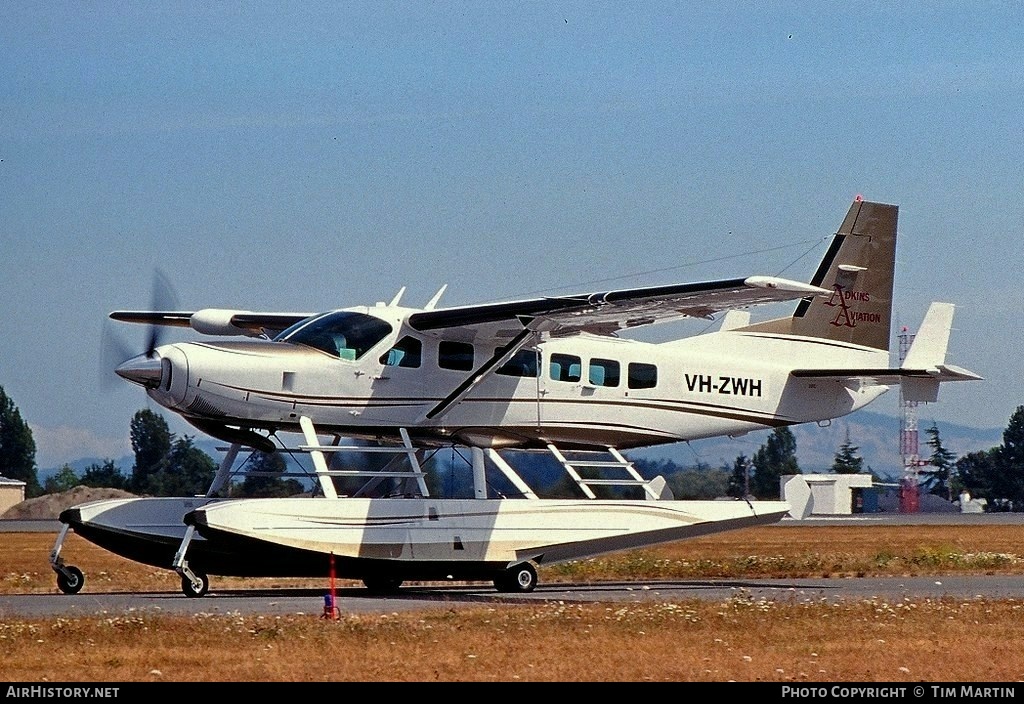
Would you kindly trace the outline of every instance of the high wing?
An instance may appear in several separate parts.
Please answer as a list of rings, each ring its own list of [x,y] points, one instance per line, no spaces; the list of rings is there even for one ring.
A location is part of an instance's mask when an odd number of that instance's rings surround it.
[[[191,328],[203,334],[214,335],[243,335],[272,337],[297,322],[308,317],[313,313],[291,313],[257,312],[210,308],[194,311],[115,311],[110,314],[111,319],[123,322],[138,323],[161,326],[184,327]]]
[[[830,294],[829,290],[799,282],[769,276],[752,276],[746,278],[605,291],[436,309],[431,308],[410,314],[409,325],[421,332],[462,329],[462,335],[481,338],[507,338],[527,328],[565,335],[584,331],[599,334],[611,334],[619,330],[690,317],[708,318],[720,311],[762,304]],[[207,335],[229,335],[272,336],[313,313],[260,312],[208,308],[196,311],[113,311],[109,317],[117,321],[161,326],[188,327]],[[511,333],[499,331],[510,323],[514,326]]]
[[[545,297],[518,301],[421,311],[411,315],[408,322],[413,328],[423,332],[443,330],[446,336],[458,335],[480,339],[511,339],[424,415],[422,419],[436,419],[462,400],[485,378],[519,350],[535,342],[541,334],[564,335],[580,332],[609,335],[619,330],[690,317],[710,318],[715,312],[762,304],[830,294],[829,290],[799,282],[772,277],[754,276],[738,279],[618,290],[559,297]]]
[[[819,295],[830,295],[832,291],[804,283],[775,277],[753,276],[749,277],[696,283],[625,289],[430,310],[413,313],[408,322],[416,330],[424,332],[457,328],[475,328],[477,336],[501,337],[494,330],[504,324],[517,323],[516,328],[530,327],[561,335],[582,332],[609,334],[624,329],[693,317],[708,318],[720,311]]]

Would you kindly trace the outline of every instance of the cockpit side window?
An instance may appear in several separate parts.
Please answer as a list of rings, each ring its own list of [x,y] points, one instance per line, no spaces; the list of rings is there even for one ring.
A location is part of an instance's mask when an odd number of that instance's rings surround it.
[[[495,373],[501,375],[523,377],[538,377],[538,361],[539,355],[536,350],[525,349],[520,350],[503,365],[496,369]]]
[[[657,368],[655,365],[643,363],[629,363],[628,368],[627,387],[633,389],[654,388],[657,384]]]
[[[619,385],[620,377],[620,367],[619,362],[606,359],[594,358],[590,360],[589,375],[589,380],[590,384],[597,386],[615,387]]]
[[[390,333],[393,327],[385,321],[366,314],[349,311],[341,311],[326,314],[298,322],[275,337],[275,341],[302,344],[318,349],[341,359],[350,360],[358,359]]]
[[[551,355],[549,363],[550,378],[555,380],[573,382],[577,382],[581,380],[581,374],[582,366],[580,357],[574,355],[560,354],[556,353]]]
[[[472,344],[445,340],[439,343],[438,352],[438,364],[441,368],[454,370],[469,371],[473,369],[474,361],[474,348]]]
[[[422,345],[421,341],[410,336],[404,336],[389,350],[381,356],[379,361],[386,366],[395,366],[413,368],[417,368],[421,366],[422,352]]]

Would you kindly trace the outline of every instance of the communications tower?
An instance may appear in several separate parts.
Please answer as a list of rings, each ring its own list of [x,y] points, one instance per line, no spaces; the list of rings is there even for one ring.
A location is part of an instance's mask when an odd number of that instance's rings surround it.
[[[900,513],[915,513],[919,512],[920,496],[919,468],[926,463],[921,460],[919,454],[919,439],[917,409],[918,402],[906,400],[902,385],[900,385],[900,407],[901,411],[900,450],[903,466],[903,474],[900,482],[899,507]],[[899,364],[901,367],[915,336],[909,332],[907,327],[903,326],[898,338],[899,346]]]

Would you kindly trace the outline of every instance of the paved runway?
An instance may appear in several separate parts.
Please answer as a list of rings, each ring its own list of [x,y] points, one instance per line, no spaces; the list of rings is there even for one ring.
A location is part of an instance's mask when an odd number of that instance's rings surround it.
[[[808,579],[720,579],[648,582],[605,582],[585,584],[543,584],[527,595],[504,595],[488,585],[441,588],[408,587],[391,597],[370,597],[363,588],[337,589],[336,602],[341,613],[387,613],[425,609],[445,609],[504,604],[536,605],[542,603],[619,603],[670,602],[693,599],[724,602],[732,599],[789,603],[814,603],[847,600],[871,600],[892,604],[909,599],[1024,599],[1024,578],[1017,576],[936,576],[928,577]],[[218,591],[213,588],[205,598],[193,599],[178,591],[132,593],[122,592],[0,596],[0,616],[79,616],[144,612],[185,615],[202,614],[323,614],[326,589],[242,589]]]
[[[735,599],[789,603],[810,603],[845,600],[871,600],[893,604],[906,599],[951,597],[958,600],[1008,598],[1024,600],[1024,578],[1017,576],[935,576],[907,578],[865,578],[733,579],[649,582],[606,582],[587,584],[543,584],[530,594],[511,595],[498,593],[489,585],[434,588],[406,587],[394,596],[372,597],[362,588],[338,589],[335,601],[341,613],[387,613],[427,609],[445,609],[505,604],[574,603],[638,603],[694,599],[716,601]],[[180,592],[43,594],[0,596],[0,618],[25,617],[111,615],[142,612],[183,615],[210,614],[322,615],[326,589],[212,590],[202,598],[189,598]]]
[[[824,600],[863,599],[881,600],[891,603],[913,598],[1003,598],[1024,599],[1024,576],[948,576],[944,577],[876,578],[735,579],[651,582],[644,583],[542,584],[531,594],[512,595],[497,593],[490,583],[440,588],[406,587],[394,596],[370,597],[362,587],[337,590],[337,605],[342,613],[388,613],[420,609],[451,608],[498,604],[577,603],[594,602],[623,603],[696,599],[722,601],[732,598],[781,602],[816,602]],[[323,614],[325,590],[217,590],[215,579],[209,594],[201,598],[189,598],[179,591],[148,593],[105,593],[0,595],[0,617],[64,616],[142,612],[177,614]],[[975,524],[1024,525],[1024,513],[953,514],[877,514],[781,521],[778,526],[836,525],[842,523],[905,525],[910,524],[968,525]],[[60,523],[53,521],[0,521],[0,532],[33,530],[56,533]]]

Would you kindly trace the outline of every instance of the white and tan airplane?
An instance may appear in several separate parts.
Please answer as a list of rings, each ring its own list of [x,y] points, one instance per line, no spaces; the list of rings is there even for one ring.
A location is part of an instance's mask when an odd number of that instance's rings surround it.
[[[443,290],[422,309],[400,305],[401,292],[389,302],[313,314],[211,309],[192,311],[116,311],[109,316],[117,321],[189,328],[204,335],[249,337],[158,345],[118,366],[116,372],[203,432],[232,444],[207,498],[133,499],[82,505],[62,514],[65,526],[50,558],[63,591],[80,590],[83,576],[58,556],[68,527],[117,553],[179,571],[186,594],[205,594],[209,575],[325,575],[328,554],[340,573],[379,589],[395,588],[406,580],[489,579],[502,590],[531,590],[538,565],[779,520],[790,508],[782,501],[673,501],[661,480],[643,481],[621,451],[831,419],[859,410],[899,383],[908,401],[936,401],[940,383],[981,378],[945,362],[954,306],[933,303],[901,367],[891,365],[890,348],[898,207],[856,198],[809,283],[758,276],[443,308],[436,305]],[[289,433],[302,438],[289,448],[311,454],[322,496],[314,499],[218,499],[240,447],[277,450]],[[339,497],[333,477],[360,472],[332,470],[329,458],[350,448],[343,439],[368,439],[408,460],[403,469],[370,476],[366,493]],[[474,499],[429,497],[420,464],[425,448],[470,447],[474,478]],[[551,452],[580,487],[581,500],[540,499],[500,453],[509,449]],[[688,318],[710,318],[724,313],[721,329],[660,344],[624,338],[632,328]],[[798,301],[791,316],[751,324],[748,308],[788,300]],[[644,500],[601,500],[592,487],[612,484],[636,486]],[[503,474],[521,496],[502,499],[487,491],[488,467]],[[408,496],[381,499],[370,494],[385,479],[402,482]],[[585,459],[588,453],[602,453],[607,459]]]

